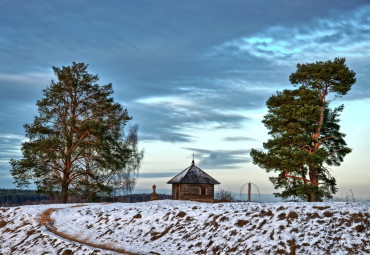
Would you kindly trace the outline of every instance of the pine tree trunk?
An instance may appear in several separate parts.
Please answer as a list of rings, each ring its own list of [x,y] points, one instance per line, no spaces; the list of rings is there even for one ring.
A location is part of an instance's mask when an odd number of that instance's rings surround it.
[[[314,139],[314,143],[313,152],[315,152],[319,150],[319,140],[321,128],[323,124],[324,120],[324,110],[322,106],[319,106],[320,114],[319,120],[318,122],[318,126],[313,137]],[[319,184],[317,167],[315,166],[309,166],[309,175],[312,186],[316,188]],[[309,203],[310,202],[316,202],[316,196],[314,192],[314,190],[310,195]],[[323,94],[319,92],[321,97],[321,103],[323,103],[324,105],[326,93],[323,96]]]
[[[310,180],[313,182],[311,183],[315,188],[318,187],[318,172],[316,167],[312,166],[310,166],[309,168],[309,172]],[[313,191],[310,195],[310,199],[309,202],[316,202],[316,196],[314,192]]]
[[[309,201],[307,202],[316,202],[316,197],[314,193],[311,193],[309,197]]]
[[[324,120],[324,110],[322,106],[319,107],[320,113],[320,118],[319,116],[318,126],[315,132],[314,137],[313,136],[315,143],[314,141],[314,146],[313,151],[317,151],[319,148],[319,139],[321,128],[323,124]]]
[[[68,179],[64,178],[63,178],[62,188],[61,195],[61,203],[67,204],[65,203],[67,203],[68,195],[68,185],[67,182],[66,184],[67,180]],[[64,179],[65,179],[66,179],[65,181]]]

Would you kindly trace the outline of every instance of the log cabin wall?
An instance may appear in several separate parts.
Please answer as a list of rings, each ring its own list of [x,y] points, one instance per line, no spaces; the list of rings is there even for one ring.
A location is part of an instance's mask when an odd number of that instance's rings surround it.
[[[189,200],[203,202],[214,202],[214,185],[212,184],[173,184],[172,187],[172,198],[175,200]],[[202,193],[202,189],[203,187],[203,191]]]
[[[172,199],[174,200],[178,200],[182,199],[180,197],[180,185],[182,184],[172,184]]]

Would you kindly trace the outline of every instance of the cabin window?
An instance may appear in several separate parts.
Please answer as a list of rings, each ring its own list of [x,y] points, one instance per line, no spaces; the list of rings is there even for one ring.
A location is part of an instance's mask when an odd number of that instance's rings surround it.
[[[207,191],[206,188],[202,187],[200,190],[200,194],[202,195],[206,195]]]

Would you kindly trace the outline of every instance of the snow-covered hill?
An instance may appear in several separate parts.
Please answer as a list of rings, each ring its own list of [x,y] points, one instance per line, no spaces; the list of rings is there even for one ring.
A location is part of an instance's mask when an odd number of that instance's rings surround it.
[[[0,254],[119,254],[129,251],[135,254],[330,254],[370,254],[370,215],[368,203],[227,203],[212,204],[178,201],[156,201],[152,202],[130,204],[118,203],[106,204],[25,206],[13,208],[0,208]]]

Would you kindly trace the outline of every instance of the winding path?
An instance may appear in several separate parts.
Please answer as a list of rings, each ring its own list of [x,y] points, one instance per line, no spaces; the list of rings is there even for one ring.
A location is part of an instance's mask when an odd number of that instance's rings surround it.
[[[51,214],[56,211],[59,210],[63,210],[63,208],[49,208],[40,214],[39,223],[43,226],[45,226],[47,230],[60,237],[69,241],[74,242],[96,248],[108,251],[111,251],[119,254],[128,255],[138,255],[140,254],[130,252],[123,249],[115,248],[108,246],[110,245],[102,244],[97,244],[91,243],[85,240],[81,240],[75,237],[67,235],[64,233],[59,231],[55,228],[53,219],[51,218]],[[86,206],[84,205],[78,205],[81,206]],[[71,207],[75,207],[77,206],[73,206]]]

